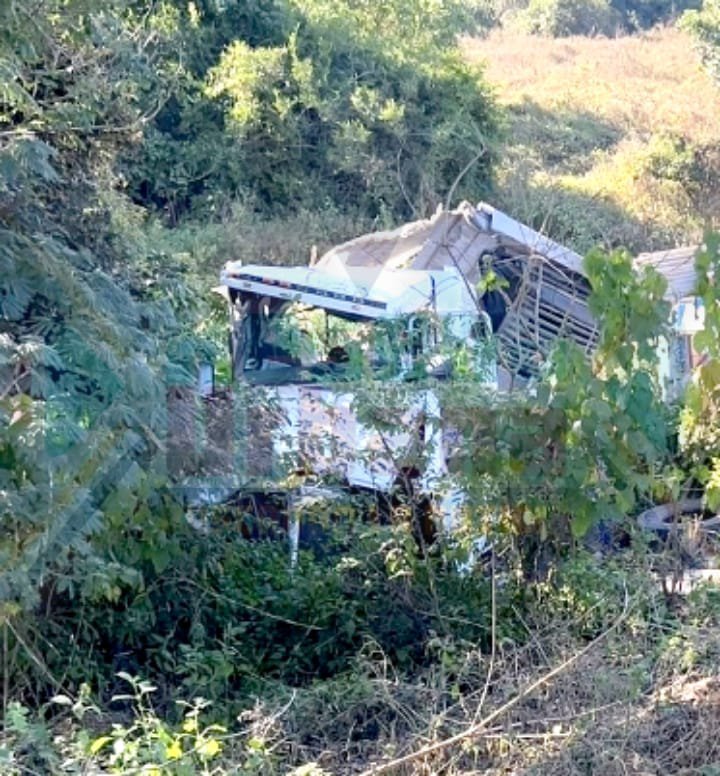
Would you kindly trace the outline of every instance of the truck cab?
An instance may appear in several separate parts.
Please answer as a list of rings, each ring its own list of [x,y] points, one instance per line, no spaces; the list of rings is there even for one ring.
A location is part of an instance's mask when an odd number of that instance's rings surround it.
[[[447,454],[437,382],[459,374],[496,386],[496,358],[489,317],[479,306],[474,291],[456,269],[407,270],[355,268],[271,267],[228,262],[220,275],[229,304],[231,323],[230,348],[234,381],[246,391],[253,409],[247,419],[251,447],[248,458],[250,479],[277,482],[291,473],[301,473],[323,483],[356,488],[387,497],[410,475],[415,494],[433,499],[439,506],[443,528],[453,530],[462,498],[448,487]],[[392,408],[386,405],[388,391],[403,398]]]

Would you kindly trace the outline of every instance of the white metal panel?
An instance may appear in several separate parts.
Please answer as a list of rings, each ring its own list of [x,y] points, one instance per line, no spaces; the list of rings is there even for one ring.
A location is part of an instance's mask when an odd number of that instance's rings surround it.
[[[293,268],[265,267],[254,265],[243,266],[238,263],[228,263],[220,278],[228,287],[255,294],[280,299],[295,300],[327,310],[356,315],[372,319],[396,317],[425,309],[433,309],[442,314],[476,310],[476,304],[468,285],[455,269],[436,271],[408,270],[369,270],[365,268],[349,270],[342,274],[311,268]]]
[[[506,237],[526,247],[531,253],[538,254],[550,260],[554,261],[579,274],[583,274],[582,257],[578,254],[525,225],[501,211],[486,203],[482,202],[477,205],[477,212],[474,220],[479,229],[489,232],[493,232]]]

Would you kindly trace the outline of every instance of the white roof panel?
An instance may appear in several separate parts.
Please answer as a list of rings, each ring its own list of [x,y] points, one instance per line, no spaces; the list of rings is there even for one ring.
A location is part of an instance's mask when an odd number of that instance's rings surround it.
[[[388,318],[425,309],[435,309],[444,314],[468,311],[468,300],[472,305],[472,298],[465,282],[456,271],[393,270],[374,267],[272,267],[256,265],[243,266],[240,262],[229,262],[223,270],[221,280],[224,285],[243,291],[282,299],[303,301],[308,304],[343,313],[372,318]]]

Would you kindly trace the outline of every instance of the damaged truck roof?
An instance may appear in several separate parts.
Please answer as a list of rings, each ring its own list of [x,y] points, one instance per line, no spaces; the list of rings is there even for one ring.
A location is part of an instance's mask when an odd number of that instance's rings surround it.
[[[393,318],[431,308],[443,315],[465,312],[475,304],[468,285],[454,268],[446,268],[436,271],[398,270],[376,267],[334,265],[319,267],[270,267],[255,265],[244,266],[237,262],[228,262],[221,275],[222,284],[237,290],[281,300],[292,300],[323,308],[341,316],[366,319]]]
[[[463,202],[457,209],[450,211],[439,210],[433,218],[413,222],[396,229],[365,235],[335,247],[319,259],[316,268],[384,267],[399,270],[433,270],[454,266],[473,289],[490,269],[501,281],[496,290],[484,295],[503,309],[497,332],[501,347],[501,360],[509,371],[526,375],[533,374],[557,337],[571,338],[589,352],[597,342],[597,328],[587,305],[590,287],[583,273],[581,256],[485,203],[475,206]]]
[[[589,354],[598,343],[597,325],[587,305],[591,287],[585,275],[581,256],[488,204],[463,202],[454,210],[439,209],[432,218],[411,222],[395,229],[366,234],[336,246],[309,267],[271,267],[229,262],[223,271],[222,284],[230,289],[279,299],[295,299],[333,311],[339,315],[378,319],[410,313],[431,305],[438,313],[460,312],[475,304],[485,309],[491,320],[499,342],[499,364],[511,374],[525,378],[535,374],[557,338],[573,339]],[[695,286],[694,247],[640,255],[635,266],[652,266],[667,278],[669,300],[676,304],[691,295]],[[495,277],[480,296],[477,290],[481,279]]]

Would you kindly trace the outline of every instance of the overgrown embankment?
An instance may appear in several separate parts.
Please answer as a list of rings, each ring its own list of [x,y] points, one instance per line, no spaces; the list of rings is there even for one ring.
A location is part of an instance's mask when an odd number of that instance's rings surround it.
[[[706,107],[718,104],[681,34],[669,31],[615,41],[492,37],[465,47],[470,58],[491,59],[487,76],[500,84],[535,52],[535,74],[499,90],[509,113],[507,146],[497,133],[500,115],[483,72],[463,61],[454,42],[470,28],[465,2],[302,0],[141,4],[116,0],[97,8],[83,0],[15,0],[0,7],[0,658],[2,705],[0,771],[13,774],[269,774],[367,771],[381,761],[392,771],[587,773],[713,772],[719,756],[703,732],[714,723],[718,604],[712,590],[684,604],[656,582],[688,559],[687,545],[649,555],[641,540],[626,554],[587,556],[570,536],[614,515],[619,523],[645,498],[672,498],[688,480],[720,490],[718,382],[720,319],[708,315],[707,367],[683,414],[684,458],[665,442],[676,437],[676,416],[655,421],[659,397],[647,363],[663,289],[656,283],[628,294],[632,274],[627,256],[594,255],[595,268],[618,273],[602,305],[617,352],[593,366],[572,347],[559,351],[540,391],[497,414],[471,403],[475,393],[462,384],[470,517],[464,540],[423,554],[405,524],[374,526],[335,513],[336,535],[317,553],[303,552],[292,570],[282,542],[243,540],[244,513],[212,512],[199,533],[187,523],[166,466],[167,394],[194,385],[197,365],[225,352],[223,319],[209,292],[222,260],[237,258],[290,264],[357,232],[435,210],[470,160],[475,160],[454,194],[475,199],[491,194],[496,172],[501,206],[583,250],[595,241],[641,248],[695,238],[713,195],[716,135]],[[491,525],[498,529],[493,558],[466,575],[456,573],[470,543]],[[708,311],[717,309],[712,282],[720,270],[716,244],[702,270]],[[537,547],[552,548],[543,570],[528,568]],[[639,101],[658,90],[656,109],[644,112]],[[685,104],[674,121],[662,125],[656,117]],[[678,100],[678,72],[694,83]]]

